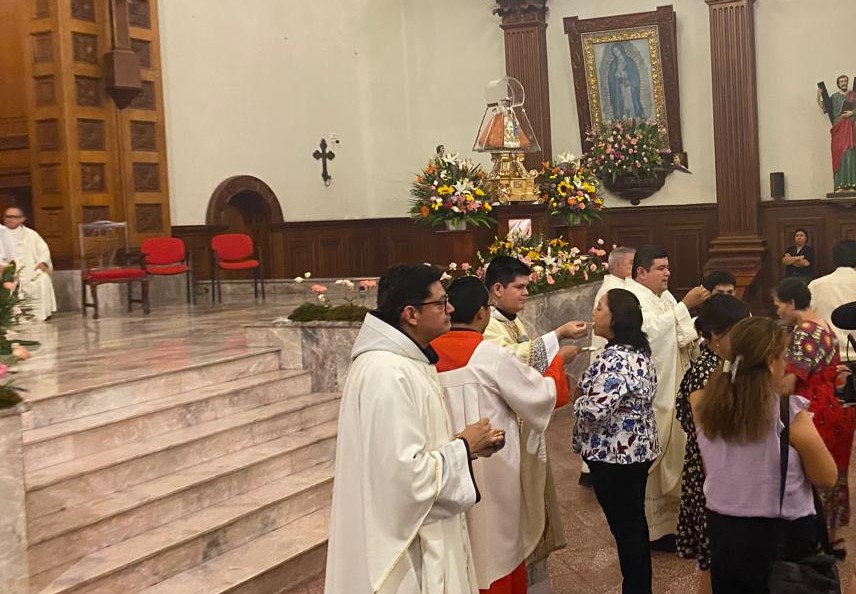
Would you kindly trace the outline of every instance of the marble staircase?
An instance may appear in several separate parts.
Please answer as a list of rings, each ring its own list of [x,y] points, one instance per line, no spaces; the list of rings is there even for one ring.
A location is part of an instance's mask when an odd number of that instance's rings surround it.
[[[104,383],[34,396],[23,419],[30,588],[31,594],[200,593],[246,592],[272,594],[286,592],[323,572],[339,400],[337,393],[312,393],[309,372],[281,369],[278,348],[247,348],[171,364]]]

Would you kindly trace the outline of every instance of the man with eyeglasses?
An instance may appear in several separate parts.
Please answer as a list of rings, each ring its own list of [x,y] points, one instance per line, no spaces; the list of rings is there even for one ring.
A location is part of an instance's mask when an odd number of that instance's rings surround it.
[[[450,315],[454,310],[440,281],[440,273],[427,266],[395,266],[379,281],[377,309],[367,315],[353,347],[350,366],[341,401],[325,586],[326,594],[476,594],[477,586],[464,512],[477,502],[480,496],[472,472],[472,459],[489,456],[504,446],[504,432],[492,429],[487,419],[480,419],[453,436],[436,369],[437,356],[429,343],[450,329]]]
[[[37,319],[43,321],[47,319],[56,311],[57,307],[51,276],[53,270],[49,247],[42,237],[35,231],[25,226],[26,218],[22,209],[11,207],[4,211],[3,224],[12,243],[13,249],[10,259],[16,262],[19,276],[20,288],[23,296],[30,300],[33,316]]]

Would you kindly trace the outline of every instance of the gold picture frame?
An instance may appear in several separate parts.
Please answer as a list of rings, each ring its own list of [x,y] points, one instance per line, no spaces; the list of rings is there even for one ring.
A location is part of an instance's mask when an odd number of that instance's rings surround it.
[[[676,43],[676,19],[672,6],[661,6],[655,11],[589,19],[568,16],[563,20],[565,31],[568,35],[582,145],[587,148],[586,133],[612,120],[633,118],[655,122],[660,129],[664,145],[672,155],[671,160],[676,156],[681,164],[686,165],[686,156],[682,146]]]

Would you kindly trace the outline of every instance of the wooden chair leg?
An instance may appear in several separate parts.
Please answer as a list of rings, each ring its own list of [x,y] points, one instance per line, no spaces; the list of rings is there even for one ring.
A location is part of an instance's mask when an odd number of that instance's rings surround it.
[[[146,316],[150,313],[149,290],[149,278],[144,278],[140,280],[141,288],[141,298],[143,306],[143,311]]]
[[[98,285],[94,283],[90,285],[90,289],[93,302],[94,312],[93,319],[97,320],[100,317],[99,312],[99,306],[98,295],[97,291]]]

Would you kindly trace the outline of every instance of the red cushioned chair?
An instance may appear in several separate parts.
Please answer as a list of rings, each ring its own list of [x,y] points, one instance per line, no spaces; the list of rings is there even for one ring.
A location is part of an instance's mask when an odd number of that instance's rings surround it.
[[[221,234],[213,237],[211,242],[212,254],[212,276],[211,283],[212,303],[215,299],[215,285],[217,292],[217,301],[222,303],[222,294],[220,274],[220,270],[246,270],[251,269],[253,273],[253,285],[255,299],[259,297],[258,284],[261,288],[262,301],[265,301],[265,290],[262,257],[260,250],[254,246],[252,238],[245,234]]]
[[[142,303],[144,314],[150,313],[148,278],[139,258],[131,254],[128,245],[127,222],[98,221],[91,223],[79,224],[79,234],[81,261],[82,315],[86,316],[87,308],[94,308],[94,320],[99,318],[98,286],[102,284],[126,284],[128,291],[128,312],[132,310],[132,303]],[[133,286],[137,282],[140,286],[140,299],[133,299]],[[92,302],[87,302],[86,295],[87,286],[91,290]]]
[[[168,237],[146,238],[142,244],[140,250],[145,258],[144,263],[146,274],[157,276],[172,276],[186,273],[186,298],[188,303],[196,303],[195,296],[193,289],[193,282],[192,263],[190,255],[186,250],[184,242],[180,239]]]

